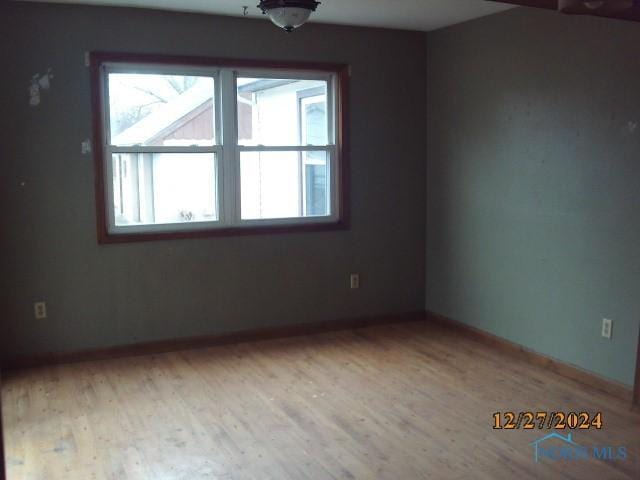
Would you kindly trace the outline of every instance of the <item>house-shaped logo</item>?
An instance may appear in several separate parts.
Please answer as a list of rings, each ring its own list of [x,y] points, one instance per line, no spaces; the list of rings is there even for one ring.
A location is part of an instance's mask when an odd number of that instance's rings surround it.
[[[543,443],[551,439],[558,439],[566,443],[569,447],[581,448],[580,445],[573,441],[572,435],[570,432],[566,437],[554,432],[553,432],[535,441],[530,444],[534,447],[534,458],[536,463],[539,462],[540,457],[544,450],[542,446]]]

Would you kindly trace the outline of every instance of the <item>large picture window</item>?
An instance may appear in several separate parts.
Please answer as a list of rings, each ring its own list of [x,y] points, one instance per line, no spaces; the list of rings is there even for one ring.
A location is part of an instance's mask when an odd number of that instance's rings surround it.
[[[177,57],[158,57],[118,54],[94,53],[92,59],[95,119],[94,132],[99,240],[104,242],[272,231],[313,230],[346,226],[345,134],[346,77],[344,66],[335,65],[284,64]]]

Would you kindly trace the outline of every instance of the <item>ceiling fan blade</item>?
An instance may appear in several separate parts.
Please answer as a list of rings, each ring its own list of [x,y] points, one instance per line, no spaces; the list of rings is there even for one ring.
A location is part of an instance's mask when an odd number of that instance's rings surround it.
[[[602,7],[591,9],[580,6],[576,7],[572,6],[563,10],[566,14],[582,14],[622,20],[635,21],[640,22],[640,1],[635,0],[632,7],[620,9],[612,6],[607,6],[607,1]],[[492,0],[500,3],[504,3],[522,6],[546,9],[560,11],[558,0]]]

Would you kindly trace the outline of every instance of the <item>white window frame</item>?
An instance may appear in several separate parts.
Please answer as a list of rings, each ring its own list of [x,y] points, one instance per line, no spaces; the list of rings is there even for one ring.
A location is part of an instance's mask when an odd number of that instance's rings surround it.
[[[106,193],[105,203],[107,219],[107,232],[111,235],[145,233],[156,233],[206,230],[213,228],[219,228],[221,215],[221,196],[222,188],[221,171],[224,167],[221,161],[223,150],[220,140],[221,130],[220,98],[219,94],[220,69],[208,67],[178,67],[163,65],[119,63],[104,63],[102,70],[101,81],[103,96],[103,106],[102,118],[104,143],[102,147],[104,154],[105,193]],[[107,84],[109,75],[114,73],[198,76],[214,78],[214,134],[216,142],[211,146],[116,146],[111,143],[111,132],[109,104],[109,94]],[[114,207],[113,176],[113,169],[112,155],[119,153],[149,153],[210,153],[215,154],[216,187],[216,207],[218,220],[202,222],[188,222],[164,224],[116,225]]]
[[[341,204],[340,152],[337,144],[338,118],[338,73],[333,71],[314,71],[266,67],[262,68],[247,68],[228,66],[168,65],[164,63],[142,63],[113,61],[99,63],[99,75],[101,95],[102,154],[106,232],[110,236],[124,236],[134,234],[167,234],[227,230],[238,230],[260,227],[292,227],[308,225],[336,224],[340,222]],[[112,146],[110,139],[110,123],[108,77],[110,73],[146,73],[212,77],[214,81],[215,144],[211,146]],[[217,196],[216,203],[218,220],[214,221],[119,226],[115,222],[112,159],[114,153],[215,153]],[[281,78],[301,80],[321,80],[327,82],[327,106],[328,144],[321,146],[289,145],[275,146],[252,146],[240,145],[238,141],[237,102],[237,81],[238,77],[265,78]],[[273,151],[294,152],[313,151],[325,151],[327,156],[327,176],[329,184],[329,215],[317,216],[268,219],[241,219],[240,156],[242,152],[269,152]]]

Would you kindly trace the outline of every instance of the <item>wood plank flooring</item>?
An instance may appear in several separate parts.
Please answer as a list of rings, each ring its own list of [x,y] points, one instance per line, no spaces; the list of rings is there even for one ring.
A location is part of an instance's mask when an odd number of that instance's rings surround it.
[[[581,479],[640,479],[640,415],[619,399],[492,349],[443,326],[425,321],[131,358],[91,362],[7,372],[3,375],[2,400],[8,480],[130,479],[177,480],[220,479],[286,480],[323,479]],[[583,460],[534,462],[532,442],[550,432],[534,430],[492,430],[494,413],[500,411],[603,411],[604,429],[573,432],[573,441],[582,445],[620,445],[628,447],[628,458],[623,461]]]

